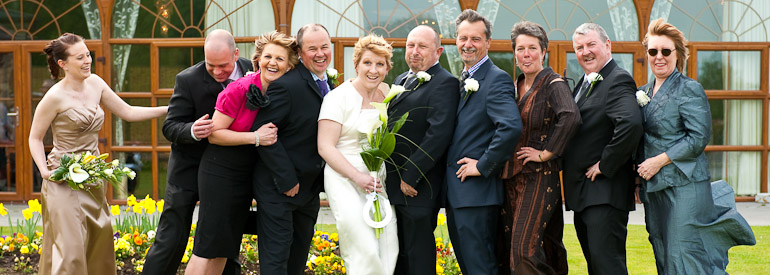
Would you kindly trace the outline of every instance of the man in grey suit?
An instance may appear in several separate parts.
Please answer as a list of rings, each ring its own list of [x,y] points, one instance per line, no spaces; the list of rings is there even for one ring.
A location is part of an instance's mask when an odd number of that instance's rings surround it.
[[[495,275],[498,271],[494,250],[496,238],[497,221],[503,198],[502,182],[499,176],[499,170],[506,160],[511,157],[515,146],[521,134],[522,123],[514,96],[514,87],[511,77],[492,63],[487,54],[490,45],[491,27],[490,21],[471,9],[466,9],[456,20],[457,39],[456,43],[464,65],[460,83],[460,100],[456,117],[456,126],[447,156],[446,184],[448,227],[461,270],[466,274],[480,274]]]
[[[616,64],[611,55],[611,44],[603,27],[593,23],[585,23],[577,28],[573,36],[573,44],[578,62],[586,73],[577,84],[574,94],[583,123],[576,134],[570,141],[564,153],[563,185],[567,210],[574,210],[575,229],[586,259],[589,274],[627,274],[625,244],[629,211],[634,209],[635,174],[631,157],[643,134],[641,113],[635,98],[636,85],[630,74]],[[590,79],[592,73],[598,73],[602,78]]]

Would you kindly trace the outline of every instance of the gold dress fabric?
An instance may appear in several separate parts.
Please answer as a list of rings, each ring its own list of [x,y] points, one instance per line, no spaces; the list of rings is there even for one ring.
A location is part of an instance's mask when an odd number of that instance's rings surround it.
[[[40,275],[55,274],[116,274],[112,231],[110,215],[105,195],[104,188],[92,189],[93,196],[85,191],[75,191],[65,184],[54,183],[46,180],[42,186],[43,236],[42,252],[39,269]],[[98,156],[98,133],[104,121],[104,111],[98,106],[92,107],[85,106],[69,109],[56,115],[52,123],[52,128],[54,148],[48,156],[49,170],[59,166],[61,155],[88,151]]]

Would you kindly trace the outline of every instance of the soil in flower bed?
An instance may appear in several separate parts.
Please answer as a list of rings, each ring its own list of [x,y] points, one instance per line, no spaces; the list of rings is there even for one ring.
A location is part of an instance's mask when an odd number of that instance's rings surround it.
[[[40,257],[38,253],[22,254],[17,251],[13,252],[6,252],[0,255],[0,274],[16,275],[25,274],[36,274],[38,271],[38,264]],[[19,262],[15,262],[15,259],[19,259]],[[26,261],[26,264],[22,263]],[[23,256],[23,260],[21,260]]]
[[[22,255],[20,252],[6,252],[0,256],[0,274],[7,275],[16,275],[37,274],[38,270],[38,264],[41,256],[35,253]],[[240,259],[242,264],[241,274],[250,275],[260,275],[259,268],[259,263],[249,263],[242,255]],[[123,261],[123,265],[117,272],[118,275],[131,275],[141,273],[136,271],[131,259],[127,259]],[[25,266],[21,265],[13,260],[20,258],[24,256],[25,261],[29,261]],[[186,265],[180,265],[177,274],[183,274],[186,267]],[[305,270],[305,275],[313,275],[314,273],[308,269]],[[14,270],[21,268],[20,270]]]

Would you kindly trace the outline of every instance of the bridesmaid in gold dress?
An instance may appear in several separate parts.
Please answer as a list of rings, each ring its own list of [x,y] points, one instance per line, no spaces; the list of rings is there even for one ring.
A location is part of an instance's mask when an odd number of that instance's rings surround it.
[[[60,157],[65,154],[88,152],[98,156],[98,133],[104,121],[104,113],[100,104],[127,122],[151,119],[166,114],[168,107],[138,107],[130,106],[115,94],[112,90],[99,76],[91,74],[92,57],[81,36],[66,33],[48,44],[44,50],[47,55],[48,65],[53,79],[58,78],[62,69],[65,76],[47,92],[36,109],[29,138],[30,152],[44,180],[42,188],[43,220],[43,236],[42,253],[39,266],[39,274],[116,274],[114,254],[112,230],[109,211],[103,187],[93,192],[95,197],[84,191],[75,191],[65,184],[46,180],[59,164]],[[49,126],[52,130],[54,147],[46,159],[42,140]]]

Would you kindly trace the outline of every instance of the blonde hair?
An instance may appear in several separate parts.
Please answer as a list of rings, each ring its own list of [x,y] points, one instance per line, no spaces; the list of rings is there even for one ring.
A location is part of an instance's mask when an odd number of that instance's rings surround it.
[[[271,44],[283,47],[287,50],[288,56],[289,69],[293,69],[300,60],[296,51],[296,40],[292,37],[286,35],[277,31],[272,31],[261,35],[255,41],[255,52],[252,58],[252,64],[255,70],[259,69],[258,61],[266,45]]]
[[[676,67],[681,72],[683,72],[684,65],[689,57],[689,51],[687,47],[688,42],[681,31],[669,23],[665,22],[664,18],[658,18],[660,19],[653,20],[648,27],[648,30],[641,44],[647,49],[650,36],[663,36],[667,37],[673,41],[675,45],[675,52],[677,59]]]
[[[387,61],[387,68],[389,71],[392,67],[392,62],[391,60],[393,47],[381,36],[373,34],[370,34],[366,36],[359,39],[356,43],[354,47],[353,60],[356,68],[364,52],[368,50],[379,56],[384,57]]]

